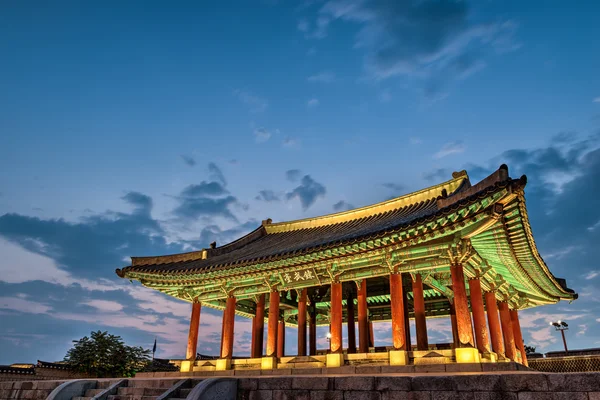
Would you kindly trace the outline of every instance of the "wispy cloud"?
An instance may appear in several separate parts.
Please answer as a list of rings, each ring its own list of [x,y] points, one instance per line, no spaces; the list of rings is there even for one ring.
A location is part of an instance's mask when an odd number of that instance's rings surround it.
[[[256,142],[259,143],[263,143],[269,140],[274,134],[278,134],[279,130],[277,129],[273,130],[269,130],[265,127],[261,127],[259,128],[254,129],[253,133],[255,137]]]
[[[326,189],[324,185],[316,181],[309,175],[305,175],[302,179],[299,186],[298,186],[291,191],[286,194],[286,199],[289,200],[296,198],[300,200],[303,209],[306,210],[316,202],[319,197],[324,197],[326,193]]]
[[[592,101],[596,103],[600,103],[600,96],[595,98],[592,100]]]
[[[466,147],[462,141],[456,141],[444,144],[440,150],[433,155],[433,159],[439,159],[450,155],[455,154],[463,153],[466,149]]]
[[[189,166],[192,167],[196,165],[196,160],[191,156],[185,155],[181,155],[181,157],[184,163]]]
[[[307,79],[308,82],[331,83],[334,82],[336,78],[335,74],[333,72],[329,71],[323,71],[316,74],[309,76]]]
[[[354,205],[351,204],[343,200],[341,200],[336,203],[333,206],[334,211],[343,211],[350,210],[355,208]]]
[[[234,90],[234,95],[243,103],[250,108],[250,111],[255,113],[262,112],[266,111],[268,107],[268,101],[263,98],[244,90]]]
[[[600,276],[600,271],[596,270],[592,271],[591,271],[585,274],[584,277],[586,280],[590,280],[595,278],[599,276]]]
[[[300,142],[299,139],[292,137],[287,136],[283,141],[282,144],[283,147],[292,148],[296,148],[300,146]]]
[[[319,104],[319,100],[316,98],[312,98],[307,101],[307,107],[310,108],[314,108],[318,106]]]

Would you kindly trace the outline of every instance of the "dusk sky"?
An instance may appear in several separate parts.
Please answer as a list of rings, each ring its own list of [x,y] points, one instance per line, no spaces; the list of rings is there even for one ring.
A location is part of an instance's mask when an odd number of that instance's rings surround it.
[[[191,305],[117,277],[114,271],[130,264],[129,257],[176,253],[228,242],[256,228],[264,218],[275,222],[310,217],[375,203],[450,179],[452,171],[467,170],[473,184],[506,163],[513,178],[527,174],[526,200],[536,244],[550,269],[580,295],[575,302],[535,308],[520,313],[525,343],[542,352],[562,349],[562,342],[548,322],[561,318],[571,325],[566,334],[571,349],[600,346],[600,1],[533,1],[257,0],[208,2],[110,1],[3,1],[0,5],[0,364],[62,360],[72,341],[99,329],[123,336],[126,343],[150,348],[157,337],[157,357],[184,358]],[[203,308],[198,352],[216,355],[220,344],[221,312]],[[249,355],[250,321],[237,317],[234,356]],[[451,335],[449,319],[428,320],[430,342],[448,342]],[[390,325],[375,323],[376,345],[391,345]],[[288,327],[287,353],[296,352],[295,330]],[[326,346],[324,328],[319,330],[321,346]]]

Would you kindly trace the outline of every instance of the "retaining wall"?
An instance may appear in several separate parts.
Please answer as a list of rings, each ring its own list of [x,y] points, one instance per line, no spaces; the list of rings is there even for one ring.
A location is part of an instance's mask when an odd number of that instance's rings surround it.
[[[65,381],[38,380],[40,381],[27,381],[5,382],[0,382],[0,400],[13,400],[17,399],[38,400],[45,400],[52,391],[53,390]]]
[[[600,373],[580,374],[548,374],[521,372],[519,373],[489,374],[397,376],[303,376],[247,378],[238,378],[238,400],[285,400],[289,399],[310,400],[459,400],[600,400]]]

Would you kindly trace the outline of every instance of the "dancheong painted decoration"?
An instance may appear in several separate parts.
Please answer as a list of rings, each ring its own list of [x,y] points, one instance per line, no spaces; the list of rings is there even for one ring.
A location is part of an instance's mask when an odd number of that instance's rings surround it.
[[[368,359],[391,365],[430,363],[527,362],[518,316],[518,310],[577,298],[577,294],[566,286],[566,281],[553,276],[537,251],[528,218],[524,194],[527,178],[511,179],[505,164],[487,178],[472,186],[465,171],[453,173],[452,180],[374,205],[338,213],[295,221],[275,223],[268,218],[255,230],[231,243],[187,253],[152,257],[132,257],[131,265],[115,271],[120,277],[141,282],[145,286],[193,304],[186,360],[181,363],[182,371],[209,369],[218,370],[242,368],[280,368],[291,365],[338,367]],[[195,361],[201,306],[223,310],[222,344],[219,358],[213,361]],[[253,319],[251,358],[242,359],[232,356],[235,314]],[[453,343],[430,344],[427,337],[427,318],[450,317]],[[392,346],[377,347],[373,337],[372,322],[392,321]],[[298,327],[298,355],[285,356],[284,345],[286,327]],[[317,350],[316,325],[329,325],[329,349]],[[416,340],[411,344],[409,322],[412,318],[416,327]],[[344,325],[349,345],[344,349],[342,339]],[[267,339],[263,350],[265,322]]]

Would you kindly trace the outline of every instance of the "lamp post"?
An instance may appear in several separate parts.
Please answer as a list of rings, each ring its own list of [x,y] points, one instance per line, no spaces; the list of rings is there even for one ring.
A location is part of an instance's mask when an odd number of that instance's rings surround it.
[[[568,324],[564,321],[559,320],[555,322],[550,322],[550,325],[555,327],[555,330],[561,332],[563,342],[564,346],[565,352],[568,356],[568,350],[564,331],[569,329],[568,328]]]

